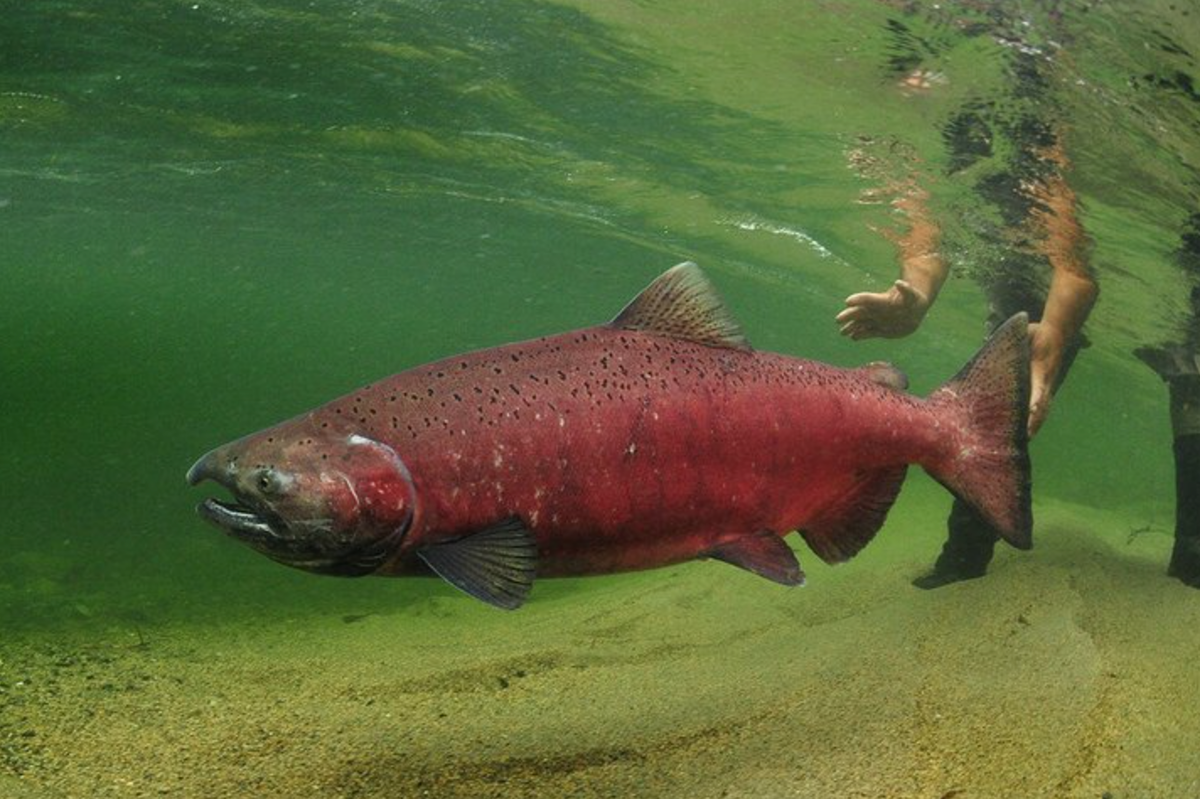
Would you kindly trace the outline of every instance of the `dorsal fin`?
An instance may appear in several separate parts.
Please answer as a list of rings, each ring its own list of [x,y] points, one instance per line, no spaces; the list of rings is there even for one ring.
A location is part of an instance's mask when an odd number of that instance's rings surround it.
[[[609,325],[615,328],[640,331],[689,340],[711,346],[752,350],[739,325],[725,306],[711,283],[694,262],[684,262],[673,267],[661,275],[628,304]]]

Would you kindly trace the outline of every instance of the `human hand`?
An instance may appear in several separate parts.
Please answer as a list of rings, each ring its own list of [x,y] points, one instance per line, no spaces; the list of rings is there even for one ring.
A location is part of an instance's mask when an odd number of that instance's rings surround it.
[[[846,307],[835,318],[841,333],[855,340],[875,337],[898,338],[909,335],[918,328],[930,305],[930,298],[905,280],[897,280],[887,292],[877,293],[856,293],[846,299]]]
[[[1036,434],[1048,416],[1053,395],[1053,391],[1062,362],[1065,340],[1061,332],[1056,327],[1038,323],[1029,323],[1029,332],[1031,359],[1030,405],[1028,423],[1028,433],[1031,438]]]

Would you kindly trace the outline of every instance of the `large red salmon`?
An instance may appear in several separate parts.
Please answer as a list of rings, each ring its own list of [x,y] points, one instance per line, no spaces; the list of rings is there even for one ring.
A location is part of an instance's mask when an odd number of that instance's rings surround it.
[[[609,324],[462,355],[411,369],[204,455],[188,473],[189,483],[212,479],[235,494],[233,504],[210,499],[199,505],[200,514],[277,562],[319,573],[397,575],[434,572],[466,593],[503,608],[519,607],[537,576],[588,575],[658,567],[699,558],[720,559],[788,586],[804,581],[797,560],[782,536],[797,529],[818,556],[832,563],[855,555],[881,526],[911,463],[916,463],[977,509],[1016,547],[1032,545],[1026,428],[1029,356],[1026,318],[1007,321],[958,375],[924,400],[906,393],[903,375],[884,363],[851,370],[752,349],[698,267],[685,262],[659,277]]]

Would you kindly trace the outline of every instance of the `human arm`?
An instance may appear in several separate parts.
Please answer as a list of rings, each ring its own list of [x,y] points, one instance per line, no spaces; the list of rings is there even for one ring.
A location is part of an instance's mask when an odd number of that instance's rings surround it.
[[[1081,333],[1083,325],[1099,295],[1099,287],[1085,265],[1083,231],[1076,214],[1076,199],[1074,193],[1061,177],[1054,177],[1038,193],[1038,199],[1044,203],[1044,208],[1036,212],[1047,232],[1041,246],[1053,270],[1049,289],[1040,322],[1030,325],[1031,365],[1031,382],[1029,432],[1033,436],[1045,421],[1059,377],[1066,348]]]
[[[910,216],[912,224],[908,231],[897,239],[902,274],[886,292],[865,292],[853,294],[846,299],[846,307],[835,318],[842,334],[856,340],[874,337],[897,338],[909,335],[917,329],[935,300],[948,274],[947,264],[939,253],[940,230],[927,216],[925,207],[926,193],[916,190],[897,201],[896,206]]]

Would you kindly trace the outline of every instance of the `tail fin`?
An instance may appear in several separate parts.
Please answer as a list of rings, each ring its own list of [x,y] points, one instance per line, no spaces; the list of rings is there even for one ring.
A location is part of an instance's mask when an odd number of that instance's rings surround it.
[[[980,350],[960,372],[929,397],[930,404],[945,407],[947,412],[960,420],[956,450],[929,472],[953,493],[974,507],[1007,542],[1020,549],[1029,549],[1032,545],[1031,483],[1027,428],[1030,391],[1030,351],[1027,314],[1021,313],[1014,316],[997,329]]]

